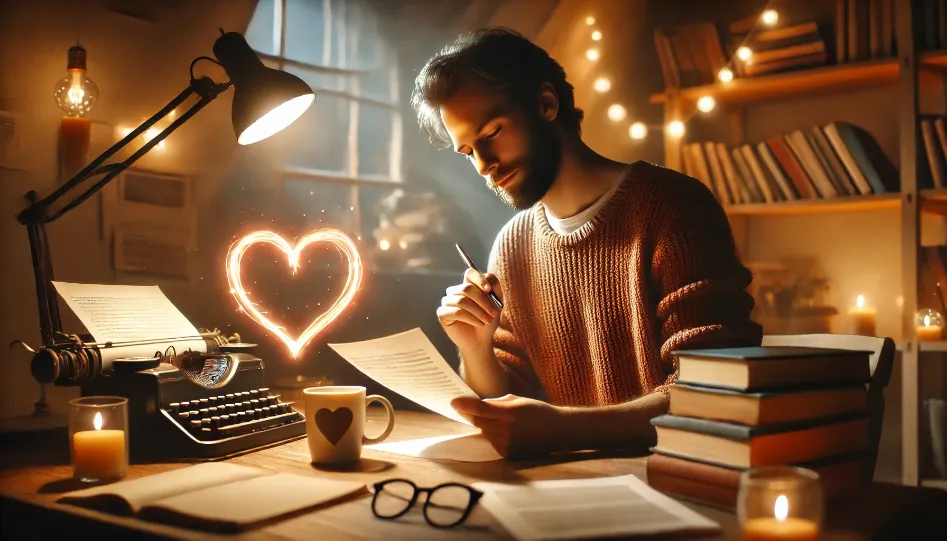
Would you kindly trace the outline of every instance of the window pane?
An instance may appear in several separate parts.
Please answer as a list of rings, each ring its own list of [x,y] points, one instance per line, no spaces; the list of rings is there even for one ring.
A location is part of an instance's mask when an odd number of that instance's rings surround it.
[[[387,66],[382,66],[378,68],[359,75],[361,86],[361,96],[380,100],[390,104],[391,100],[391,85],[390,68]]]
[[[317,92],[317,101],[321,99],[320,90],[330,90],[342,92],[350,90],[348,82],[352,76],[344,74],[323,72],[292,66],[286,66],[283,70],[298,76]]]
[[[275,0],[259,0],[246,33],[245,37],[249,45],[256,51],[266,54],[277,55],[279,51],[274,48],[274,35],[273,37]]]
[[[283,139],[287,165],[346,174],[348,158],[347,144],[349,124],[349,100],[329,94],[320,94],[309,110],[296,122],[290,125],[285,131],[289,132]]]
[[[325,65],[324,58],[324,13],[322,0],[286,0],[286,57],[293,60],[321,66]]]
[[[392,175],[389,168],[394,110],[362,102],[359,106],[359,131],[358,136],[359,176],[383,176],[389,179]]]

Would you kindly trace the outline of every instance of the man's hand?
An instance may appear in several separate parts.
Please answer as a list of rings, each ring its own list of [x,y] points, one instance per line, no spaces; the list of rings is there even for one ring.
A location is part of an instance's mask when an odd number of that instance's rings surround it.
[[[568,415],[564,409],[537,400],[511,395],[507,395],[500,398],[482,400],[464,397],[454,399],[451,403],[452,407],[475,426],[481,429],[483,434],[499,454],[506,458],[521,458],[545,454],[566,449],[570,435],[564,427]]]
[[[495,275],[488,273],[482,275],[472,269],[465,271],[464,283],[447,288],[437,312],[438,319],[449,338],[457,345],[462,355],[467,356],[492,349],[493,335],[499,323],[499,310],[488,297],[488,292],[493,291],[502,299],[499,282]]]

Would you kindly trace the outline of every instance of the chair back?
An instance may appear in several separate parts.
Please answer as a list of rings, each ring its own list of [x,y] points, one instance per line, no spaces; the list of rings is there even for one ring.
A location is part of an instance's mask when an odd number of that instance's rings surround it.
[[[878,454],[884,417],[885,402],[883,391],[889,383],[894,364],[895,344],[891,338],[838,334],[804,334],[800,335],[765,335],[762,340],[762,346],[797,346],[831,348],[872,352],[869,357],[871,378],[868,386],[869,430],[868,438],[869,447],[863,471],[863,480],[872,481]]]

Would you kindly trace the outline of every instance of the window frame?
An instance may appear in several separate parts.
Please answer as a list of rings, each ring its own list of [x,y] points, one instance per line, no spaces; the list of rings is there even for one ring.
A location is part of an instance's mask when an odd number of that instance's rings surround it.
[[[347,4],[338,0],[323,0],[323,66],[286,58],[286,0],[273,0],[273,38],[272,49],[277,55],[255,50],[263,63],[269,67],[281,70],[288,66],[325,74],[330,74],[349,78],[345,87],[350,90],[343,91],[312,86],[317,95],[331,95],[347,100],[349,106],[348,129],[346,143],[346,164],[344,172],[280,164],[278,170],[280,185],[284,186],[287,179],[350,184],[348,205],[353,208],[353,223],[347,225],[362,240],[362,214],[359,201],[359,185],[396,188],[404,187],[402,166],[403,142],[403,122],[399,91],[399,66],[397,56],[393,50],[386,54],[389,95],[387,100],[363,95],[360,77],[370,70],[364,67],[352,68],[346,66],[346,42],[350,32],[355,35],[357,44],[359,27],[347,28],[344,16],[339,23],[337,36],[333,36],[333,25],[332,12],[333,4],[346,10]],[[391,115],[391,143],[388,147],[388,174],[360,174],[359,169],[359,111],[363,103],[387,109]],[[339,47],[339,66],[330,66],[332,47]],[[380,41],[374,40],[373,47],[380,48]],[[361,9],[357,3],[355,9]]]

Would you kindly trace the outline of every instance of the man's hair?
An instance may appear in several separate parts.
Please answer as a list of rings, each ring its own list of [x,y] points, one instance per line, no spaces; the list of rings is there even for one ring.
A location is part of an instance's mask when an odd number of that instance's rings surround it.
[[[433,144],[450,145],[450,138],[440,118],[438,106],[450,98],[464,85],[471,83],[479,84],[485,88],[503,93],[516,104],[529,110],[535,110],[541,85],[548,82],[556,92],[559,102],[557,119],[565,129],[579,135],[583,111],[575,107],[573,87],[567,80],[563,67],[544,50],[516,32],[507,28],[490,28],[463,34],[427,62],[416,78],[412,98],[412,105],[417,113],[420,126]]]

